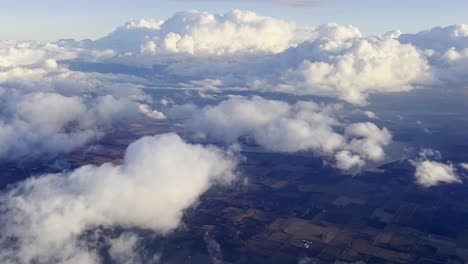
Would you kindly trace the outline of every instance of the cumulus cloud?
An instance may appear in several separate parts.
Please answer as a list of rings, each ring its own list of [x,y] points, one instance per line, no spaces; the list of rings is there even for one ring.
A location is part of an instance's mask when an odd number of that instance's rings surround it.
[[[69,59],[77,57],[76,52],[61,46],[56,43],[43,43],[31,41],[15,42],[17,41],[0,40],[0,67],[20,66],[38,64],[44,64],[47,66],[55,66],[53,61],[60,60]]]
[[[105,37],[94,42],[88,43],[91,48],[116,50],[118,55],[110,61],[150,66],[155,64],[165,66],[164,71],[172,76],[182,76],[189,82],[200,78],[217,79],[223,82],[226,86],[245,87],[250,89],[308,95],[322,95],[334,97],[356,104],[365,104],[368,96],[375,93],[407,92],[419,86],[433,82],[433,74],[427,53],[409,42],[403,42],[399,32],[393,31],[381,36],[363,36],[358,28],[331,23],[315,27],[301,27],[289,22],[269,17],[264,17],[248,11],[235,10],[222,15],[194,11],[180,12],[165,20],[135,20],[127,23]]]
[[[277,19],[259,16],[253,12],[234,10],[222,15],[191,11],[177,13],[165,21],[145,20],[132,21],[119,28],[107,36],[94,42],[90,47],[103,48],[111,48],[121,53],[130,52],[136,53],[140,51],[144,54],[154,55],[158,53],[182,53],[202,55],[225,55],[241,53],[277,53],[306,40],[308,36],[306,31],[290,23]]]
[[[468,25],[464,24],[455,25],[444,27],[435,27],[431,29],[422,31],[415,34],[403,34],[398,37],[399,41],[403,43],[409,43],[421,49],[434,50],[442,53],[452,48],[459,50],[463,49],[468,48]]]
[[[354,104],[364,105],[369,95],[377,93],[407,92],[419,87],[458,85],[465,87],[468,81],[464,70],[468,64],[467,25],[457,25],[441,28],[435,28],[414,34],[402,34],[398,31],[391,31],[383,35],[363,36],[357,27],[331,23],[315,27],[298,26],[293,23],[274,18],[261,16],[249,11],[234,10],[225,14],[216,14],[194,11],[179,12],[167,19],[139,19],[130,21],[101,39],[81,42],[63,41],[52,44],[58,47],[45,49],[50,55],[66,46],[82,59],[129,64],[150,67],[157,65],[150,79],[157,79],[177,86],[181,83],[190,83],[201,78],[221,80],[223,87],[238,87],[263,91],[275,91],[305,95],[323,95],[341,99]],[[27,68],[12,68],[7,71],[9,76],[28,75],[32,78],[38,78],[43,72]],[[18,62],[43,57],[44,51],[30,51],[25,51],[23,55],[16,56]],[[12,65],[7,55],[2,65]],[[45,64],[55,68],[54,59]],[[0,72],[0,80],[5,78],[6,72]]]
[[[153,63],[168,63],[168,72],[193,77],[203,74],[208,78],[219,79],[226,82],[259,90],[276,91],[298,94],[307,94],[332,96],[356,104],[364,104],[368,95],[374,93],[402,92],[413,90],[417,85],[431,80],[430,67],[422,51],[410,44],[401,44],[397,38],[398,34],[387,34],[383,36],[363,36],[357,28],[352,26],[343,26],[332,23],[313,28],[299,27],[287,22],[272,18],[258,16],[252,12],[235,10],[223,15],[212,14],[193,11],[177,13],[154,29],[143,26],[138,28],[121,27],[106,37],[97,41],[95,45],[112,46],[116,39],[129,39],[128,47],[121,52],[130,52],[139,58],[138,62],[153,60]],[[234,54],[249,55],[253,60],[247,59],[243,56],[234,58],[227,64],[212,58],[221,55],[232,55]],[[174,54],[192,55],[190,59],[180,57]],[[136,30],[141,33],[138,37],[134,36]],[[124,45],[125,41],[119,41],[120,45]],[[145,56],[137,56],[140,51]],[[134,42],[141,43],[137,48]]]
[[[345,124],[339,120],[340,105],[328,104],[318,104],[314,102],[298,102],[292,105],[281,101],[268,100],[255,96],[251,98],[237,97],[223,101],[217,105],[198,108],[190,105],[176,106],[169,111],[169,116],[179,118],[185,115],[189,118],[186,123],[187,127],[201,135],[216,140],[232,143],[242,137],[247,137],[268,150],[284,152],[310,151],[336,160],[336,166],[343,170],[360,169],[369,161],[379,162],[385,158],[384,147],[390,144],[392,136],[387,129],[378,127],[372,123],[363,123]]]
[[[150,108],[145,102],[149,102],[148,97],[141,91],[141,86],[130,83],[122,76],[70,71],[65,66],[57,64],[56,60],[77,57],[78,49],[49,43],[21,42],[5,41],[0,43],[0,53],[4,55],[0,62],[4,70],[0,74],[0,141],[2,147],[0,151],[0,161],[14,161],[33,158],[54,156],[58,154],[70,152],[101,137],[109,127],[118,122],[126,120],[141,113],[153,119],[161,119],[165,118],[163,114]]]
[[[426,160],[415,163],[416,171],[415,176],[418,184],[424,187],[429,187],[436,186],[442,183],[461,183],[461,180],[457,174],[454,166],[450,164],[446,164],[433,161]]]
[[[410,44],[424,51],[433,69],[436,80],[435,85],[444,87],[448,86],[461,85],[465,88],[468,83],[466,76],[466,68],[468,65],[468,25],[462,24],[443,27],[437,27],[419,32],[415,34],[403,34],[397,39],[401,42]]]
[[[22,159],[29,159],[47,156],[54,156],[61,153],[67,153],[99,138],[104,134],[106,129],[115,123],[120,122],[136,115],[141,111],[155,118],[164,118],[158,112],[150,111],[148,107],[138,104],[126,99],[116,99],[110,95],[86,98],[74,96],[68,97],[55,93],[43,93],[39,92],[21,95],[7,94],[0,97],[0,102],[3,108],[0,112],[0,146],[0,161],[16,161]]]
[[[70,172],[44,175],[31,178],[18,184],[0,197],[0,210],[2,211],[0,233],[0,258],[2,263],[48,263],[52,262],[71,263],[95,263],[99,260],[96,252],[88,249],[79,238],[83,232],[100,226],[109,227],[117,226],[149,229],[159,234],[166,234],[177,228],[185,209],[193,205],[200,195],[214,184],[227,184],[235,179],[236,156],[230,152],[225,152],[215,147],[188,144],[175,134],[165,134],[152,137],[145,137],[131,144],[128,148],[122,165],[105,164],[99,167],[85,166]],[[129,259],[128,247],[132,248],[136,242],[134,237],[125,237],[112,243],[110,255],[118,259]]]
[[[312,94],[336,97],[354,104],[365,104],[367,96],[372,93],[382,93],[410,91],[416,86],[430,78],[430,68],[423,54],[414,46],[407,44],[402,44],[395,39],[381,36],[362,37],[358,30],[352,27],[345,27],[334,24],[329,24],[318,28],[317,37],[313,42],[300,45],[295,51],[291,50],[286,55],[292,56],[300,63],[284,72],[278,83],[273,85],[273,90],[302,94]],[[260,83],[260,90],[264,83]]]
[[[415,177],[417,183],[423,187],[431,187],[439,185],[445,183],[462,183],[462,181],[457,173],[457,170],[453,164],[449,163],[447,164],[440,162],[430,160],[431,157],[436,158],[440,158],[440,152],[429,149],[424,149],[426,150],[421,151],[418,159],[411,161],[412,165],[416,168]]]
[[[278,5],[291,8],[316,8],[325,7],[330,5],[333,3],[330,1],[325,1],[303,0],[257,0],[253,1],[241,0],[232,1],[234,0],[223,0],[221,1],[228,2],[247,2],[251,3],[253,2]],[[213,0],[176,0],[174,1],[185,2],[196,2],[211,1],[215,1]]]

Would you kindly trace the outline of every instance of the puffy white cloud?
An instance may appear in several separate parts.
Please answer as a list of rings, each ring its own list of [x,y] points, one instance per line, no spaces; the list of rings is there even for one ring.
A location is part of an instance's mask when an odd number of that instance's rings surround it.
[[[371,111],[364,111],[364,113],[368,118],[373,119],[378,119],[377,115],[373,112]]]
[[[462,183],[462,181],[458,175],[456,169],[454,165],[450,163],[446,164],[441,162],[431,161],[430,158],[440,159],[441,155],[439,151],[434,150],[430,149],[424,149],[419,153],[419,157],[415,160],[411,160],[412,165],[416,168],[415,174],[416,182],[420,185],[424,187],[431,187],[439,185],[443,183]]]
[[[425,54],[413,45],[401,43],[398,38],[401,34],[395,31],[381,36],[363,36],[357,28],[352,26],[343,26],[331,23],[315,27],[301,27],[278,19],[260,16],[252,12],[235,10],[222,15],[191,11],[177,13],[165,21],[143,20],[130,22],[105,37],[90,44],[91,48],[116,49],[120,55],[110,61],[150,66],[154,64],[167,66],[166,72],[176,76],[182,76],[190,81],[198,80],[200,76],[209,79],[218,79],[227,85],[246,87],[253,89],[299,94],[332,96],[356,104],[365,104],[369,94],[376,93],[405,92],[432,81],[432,73]]]
[[[390,144],[392,136],[386,128],[378,128],[374,123],[362,123],[346,124],[339,120],[341,105],[319,104],[312,102],[298,102],[293,105],[280,101],[268,100],[256,96],[251,98],[237,97],[226,100],[215,106],[207,106],[199,109],[192,105],[176,106],[169,111],[169,117],[181,118],[184,114],[189,118],[186,122],[187,127],[201,135],[217,140],[228,142],[233,142],[242,137],[247,137],[268,150],[283,152],[311,151],[337,161],[336,166],[343,170],[358,169],[362,168],[367,161],[382,161],[385,157],[384,147]],[[338,132],[344,129],[343,133]]]
[[[349,147],[356,152],[364,156],[368,159],[375,161],[379,161],[384,159],[385,156],[384,149],[381,147],[390,144],[392,137],[389,131],[385,128],[381,129],[374,124],[369,122],[364,123],[357,123],[348,125],[345,129],[345,133],[349,138],[353,138],[349,143]]]
[[[0,67],[22,66],[36,64],[44,64],[49,67],[55,67],[54,61],[74,58],[77,56],[76,52],[61,46],[56,43],[44,43],[29,41],[18,42],[14,41],[0,40]]]
[[[192,119],[189,120],[191,127],[196,128],[202,132],[215,139],[225,141],[229,143],[235,142],[239,136],[250,134],[258,127],[262,127],[281,116],[287,114],[290,110],[289,104],[283,102],[266,100],[260,97],[254,97],[251,99],[239,98],[235,98],[221,102],[218,106],[207,106],[199,110],[199,113],[195,111],[188,112],[189,115],[193,114]],[[185,108],[193,108],[189,106],[182,106],[182,108],[176,107],[171,111],[179,111]]]
[[[52,44],[60,48],[67,47],[82,58],[89,60],[141,65],[148,67],[155,65],[161,66],[162,74],[155,69],[156,78],[176,86],[183,82],[189,83],[200,78],[218,79],[227,87],[239,87],[267,91],[273,90],[287,93],[331,96],[355,104],[365,104],[369,94],[380,93],[407,92],[417,87],[459,84],[465,86],[468,82],[464,73],[467,63],[467,25],[457,25],[444,28],[436,28],[415,34],[402,34],[398,31],[391,31],[381,36],[363,36],[356,27],[339,25],[331,23],[315,27],[303,27],[278,19],[260,16],[252,12],[235,10],[224,14],[215,14],[193,11],[180,12],[165,20],[143,19],[128,22],[107,36],[96,41],[75,42],[63,41]],[[21,74],[37,78],[42,73],[27,68],[9,69],[11,77]],[[106,50],[100,53],[94,50],[84,52],[84,48]],[[31,56],[18,56],[17,62]],[[5,78],[6,73],[1,72],[0,80]],[[52,59],[47,65],[55,67]]]
[[[438,185],[442,183],[461,183],[461,180],[457,174],[454,166],[450,164],[446,164],[433,161],[426,160],[414,163],[416,169],[415,176],[418,184],[424,187],[430,187]]]
[[[163,113],[156,110],[150,108],[148,105],[144,104],[139,104],[139,108],[140,112],[151,118],[156,119],[165,119],[166,117]]]
[[[130,83],[136,79],[129,76],[110,75],[72,71],[62,65],[58,65],[56,60],[72,58],[78,54],[79,49],[47,43],[5,41],[0,43],[0,51],[4,56],[1,61],[4,71],[0,71],[0,105],[2,109],[0,113],[0,161],[15,161],[26,158],[48,157],[72,151],[101,137],[112,124],[125,120],[140,113],[154,119],[164,119],[164,114],[152,109],[147,105],[133,100],[150,102],[150,98],[143,92],[140,85]]]
[[[1,223],[0,232],[1,236],[0,259],[2,263],[48,263],[52,262],[69,263],[97,263],[98,258],[95,252],[84,245],[80,238],[84,231],[102,226],[107,227],[119,226],[149,229],[163,235],[177,228],[185,209],[193,205],[200,195],[214,184],[227,184],[235,179],[236,158],[234,153],[224,151],[212,146],[193,145],[186,143],[176,134],[165,134],[152,137],[145,137],[131,144],[128,148],[122,165],[105,164],[101,166],[84,166],[68,173],[50,174],[31,178],[17,185],[0,197]],[[135,238],[126,237],[112,243],[110,254],[117,259],[128,258],[127,246],[135,245]]]
[[[422,31],[415,34],[403,34],[399,37],[399,41],[403,43],[410,43],[415,46],[421,49],[429,49],[437,51],[443,53],[449,49],[454,48],[459,50],[463,49],[468,48],[468,25],[464,24],[455,25],[444,27],[435,27],[431,29]]]
[[[377,36],[367,37],[362,37],[352,28],[341,27],[334,24],[323,26],[314,42],[301,45],[294,55],[300,64],[285,71],[278,84],[272,86],[274,90],[302,94],[312,94],[336,97],[354,104],[364,104],[368,95],[372,93],[381,93],[410,91],[419,83],[426,81],[430,78],[430,68],[423,54],[412,45],[402,44],[395,39]],[[326,27],[331,28],[327,32]]]
[[[160,118],[163,116],[157,116],[157,112],[150,111],[148,107],[125,99],[116,99],[110,95],[86,98],[74,96],[68,97],[55,93],[43,93],[39,92],[21,95],[7,94],[0,97],[0,102],[3,108],[0,114],[0,157],[0,161],[14,161],[55,155],[72,151],[101,137],[107,128],[116,122],[120,122],[136,115],[143,109],[146,114]]]
[[[350,170],[354,168],[361,168],[365,165],[365,161],[358,155],[354,155],[349,151],[346,150],[338,152],[335,156],[337,169],[338,168],[339,168],[343,170]]]
[[[431,54],[431,58],[435,74],[437,78],[438,83],[435,85],[444,86],[445,89],[447,85],[454,86],[462,86],[462,88],[468,87],[468,79],[466,75],[466,69],[468,66],[468,46],[463,49],[458,50],[453,48],[448,49],[445,53],[439,53]]]
[[[424,51],[430,62],[437,82],[431,84],[445,88],[448,86],[461,85],[466,88],[468,81],[466,74],[466,68],[468,65],[468,25],[462,24],[460,25],[454,25],[446,27],[436,27],[429,30],[422,31],[415,34],[403,34],[398,38],[400,42],[411,44]]]
[[[253,0],[255,1],[247,0],[225,0],[223,1],[230,2],[244,2],[255,3],[253,2],[259,3],[274,4],[279,5],[284,7],[295,8],[317,8],[327,6],[333,4],[328,1],[306,0]],[[175,1],[186,2],[196,2],[201,0],[177,0]],[[215,0],[211,0],[211,1],[216,2]]]
[[[246,11],[234,10],[222,15],[193,11],[189,11],[177,13],[165,21],[151,20],[145,20],[131,21],[105,37],[93,43],[91,47],[116,49],[120,53],[141,51],[146,54],[155,54],[159,52],[184,53],[202,55],[225,55],[241,53],[277,53],[302,42],[308,38],[307,30],[298,27],[293,24],[277,19],[259,16],[252,12]]]
[[[251,12],[235,11],[222,15],[194,12],[176,13],[151,34],[139,37],[145,41],[135,49],[144,54],[132,61],[145,64],[158,63],[166,64],[170,73],[196,79],[202,74],[205,78],[219,79],[228,85],[243,86],[259,90],[275,91],[298,94],[322,95],[340,98],[354,104],[365,104],[368,94],[410,91],[420,84],[430,81],[432,76],[429,65],[423,53],[411,44],[402,44],[395,38],[399,34],[387,34],[383,36],[363,36],[357,28],[352,26],[343,26],[332,23],[313,28],[300,28],[282,21],[271,18],[261,17]],[[216,60],[216,55],[227,55],[241,53],[246,56],[230,57],[229,62]],[[128,55],[116,60],[128,63]],[[188,57],[181,57],[180,53],[193,55]]]
[[[161,26],[164,22],[164,20],[150,19],[135,19],[127,22],[123,25],[122,29],[128,29],[126,30],[133,29],[144,29],[159,30]]]

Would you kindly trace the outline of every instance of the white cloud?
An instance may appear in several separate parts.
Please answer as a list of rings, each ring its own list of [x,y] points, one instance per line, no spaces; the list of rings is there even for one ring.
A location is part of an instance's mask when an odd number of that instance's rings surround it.
[[[86,98],[74,96],[68,97],[55,93],[28,93],[24,95],[6,94],[0,97],[3,109],[0,115],[0,146],[0,161],[14,161],[55,155],[72,151],[101,137],[107,128],[111,126],[116,122],[122,122],[138,114],[142,106],[126,99],[116,99],[110,95]],[[157,115],[157,112],[147,112],[150,116]],[[148,107],[143,107],[148,111]]]
[[[139,108],[140,112],[153,119],[159,120],[161,119],[165,119],[166,117],[164,114],[156,110],[151,109],[148,105],[144,104],[139,104]]]
[[[462,85],[463,89],[467,87],[468,81],[466,74],[466,68],[468,65],[468,25],[463,24],[444,27],[437,27],[414,34],[404,34],[399,37],[399,41],[403,43],[409,43],[424,51],[430,62],[435,76],[436,82],[431,84],[441,87],[445,89],[449,86]]]
[[[141,113],[153,119],[164,119],[164,114],[150,108],[146,103],[152,101],[142,90],[140,85],[130,83],[136,79],[129,76],[110,75],[78,72],[69,70],[65,66],[57,64],[56,59],[67,59],[75,57],[81,50],[49,43],[23,42],[4,41],[0,43],[0,53],[4,55],[1,60],[4,71],[0,71],[0,105],[2,109],[0,113],[0,161],[16,161],[23,159],[54,156],[58,154],[70,152],[101,137],[112,124],[126,120]],[[143,101],[137,103],[133,100]]]
[[[451,163],[447,164],[440,162],[428,160],[431,158],[441,159],[441,155],[439,151],[434,150],[430,149],[423,149],[419,154],[419,158],[410,161],[416,169],[415,175],[416,181],[418,184],[424,187],[431,187],[439,185],[443,183],[462,183],[462,181],[458,175],[455,167]]]
[[[117,226],[150,229],[159,234],[167,234],[178,226],[185,209],[193,205],[200,195],[214,184],[227,184],[234,180],[234,171],[237,163],[234,155],[211,146],[190,145],[174,134],[165,134],[152,137],[145,137],[135,142],[128,147],[123,164],[118,167],[108,163],[98,167],[92,166],[85,166],[67,173],[45,175],[32,178],[20,183],[0,197],[0,204],[2,225],[0,228],[2,236],[0,251],[0,259],[2,263],[28,263],[35,260],[41,263],[55,262],[68,263],[96,263],[98,259],[96,252],[90,251],[80,242],[79,237],[84,231],[101,226],[110,227]],[[135,244],[134,238],[112,243],[111,254],[117,258],[128,258],[127,246]],[[4,246],[16,240],[14,248]]]
[[[142,52],[144,56],[138,56],[133,50],[132,60],[142,64],[161,63],[168,65],[168,71],[174,74],[195,78],[201,75],[206,78],[219,79],[227,84],[246,86],[254,89],[298,94],[331,96],[356,104],[365,104],[368,95],[374,93],[406,92],[432,79],[430,67],[423,53],[411,44],[403,44],[394,38],[397,34],[364,37],[356,27],[339,25],[331,23],[314,28],[301,28],[294,25],[277,19],[259,16],[251,12],[236,10],[223,15],[194,12],[177,13],[155,30],[144,29],[143,35],[131,39],[132,42],[141,42],[134,50]],[[113,43],[113,35],[122,33],[121,28],[108,36],[95,43]],[[227,64],[225,59],[218,61],[215,56],[241,54],[246,56],[233,56]],[[123,56],[116,61],[129,62],[128,56]],[[188,57],[176,54],[193,55]]]
[[[44,43],[29,41],[18,42],[14,41],[0,40],[0,67],[4,67],[21,66],[37,64],[44,64],[49,67],[54,66],[53,62],[57,60],[71,59],[77,57],[76,51],[71,50],[54,43]]]
[[[165,21],[151,20],[145,20],[131,21],[105,37],[93,43],[92,47],[109,48],[119,51],[120,53],[141,51],[146,54],[167,53],[176,53],[223,55],[242,53],[277,53],[302,42],[308,38],[307,31],[297,27],[293,24],[277,19],[259,16],[252,12],[246,11],[234,10],[222,15],[193,11],[189,11],[177,13]]]
[[[136,245],[138,241],[138,236],[132,233],[124,233],[119,237],[111,241],[111,245],[109,251],[110,256],[118,263],[126,264],[135,263],[140,263],[139,257],[136,253]]]
[[[421,49],[429,49],[437,51],[443,53],[448,50],[452,48],[459,49],[457,50],[468,48],[468,25],[464,24],[455,25],[444,27],[435,27],[431,29],[422,31],[415,34],[402,34],[399,38],[400,42],[405,43],[410,43],[415,46]]]
[[[254,1],[248,0],[222,0],[220,1],[231,2],[245,2],[254,3],[254,2],[258,3],[273,4],[291,8],[318,8],[327,6],[332,5],[332,3],[328,1],[306,0],[252,0]],[[195,2],[204,1],[202,0],[177,0],[175,1],[186,2]],[[211,0],[212,2],[216,2],[217,1]]]
[[[426,81],[430,78],[429,65],[421,52],[411,45],[403,45],[394,39],[377,36],[369,37],[362,37],[356,32],[347,28],[340,30],[341,26],[332,24],[327,26],[333,28],[326,34],[322,34],[323,29],[318,31],[319,35],[315,41],[298,47],[299,56],[294,59],[301,63],[296,67],[292,67],[283,73],[283,77],[278,84],[272,86],[273,90],[301,94],[312,94],[336,97],[354,104],[365,104],[369,94],[376,93],[403,92],[412,90],[419,83]]]
[[[433,161],[426,160],[414,163],[416,169],[415,176],[418,184],[424,187],[429,187],[436,186],[442,183],[460,183],[462,182],[458,175],[457,176],[456,170],[453,165]]]
[[[192,105],[176,106],[169,111],[169,117],[181,118],[184,114],[189,118],[186,123],[189,128],[199,134],[212,139],[231,143],[242,137],[247,137],[268,150],[283,152],[311,151],[329,158],[337,160],[337,166],[344,170],[363,168],[365,161],[382,161],[385,157],[384,148],[391,143],[391,135],[386,128],[378,128],[374,123],[363,123],[345,124],[339,120],[341,105],[325,104],[319,104],[312,102],[299,102],[293,105],[281,101],[267,100],[256,96],[251,98],[237,97],[223,101],[219,104],[214,106],[207,106],[199,109]],[[344,133],[338,132],[344,128]]]
[[[260,16],[252,12],[235,10],[222,15],[191,11],[177,13],[166,20],[141,20],[130,22],[105,37],[90,44],[91,48],[116,49],[119,55],[110,61],[149,66],[155,64],[167,66],[165,72],[190,79],[186,82],[194,81],[201,76],[207,79],[218,79],[226,85],[245,87],[258,90],[310,95],[323,95],[338,98],[354,104],[365,104],[369,95],[375,93],[409,92],[419,86],[430,84],[434,81],[433,70],[427,60],[431,56],[409,43],[401,43],[400,32],[393,31],[381,36],[363,36],[358,28],[331,23],[315,27],[300,27],[288,22],[273,18]]]
[[[328,96],[341,99],[354,104],[365,104],[369,95],[376,93],[409,92],[417,87],[436,86],[444,87],[461,83],[465,88],[468,81],[464,70],[467,64],[468,34],[468,25],[456,25],[443,28],[435,28],[415,34],[402,34],[398,31],[391,31],[381,36],[363,36],[358,28],[331,23],[315,27],[298,26],[293,23],[269,17],[264,17],[249,11],[234,10],[225,14],[216,14],[194,11],[180,12],[165,20],[151,19],[131,20],[100,40],[80,42],[63,41],[43,46],[38,50],[14,47],[15,51],[6,56],[2,65],[21,65],[34,62],[36,58],[49,67],[55,67],[54,61],[70,53],[87,60],[142,65],[149,67],[155,64],[164,67],[162,77],[158,71],[158,78],[166,78],[175,85],[179,85],[177,77],[189,83],[200,78],[218,79],[227,87],[231,86],[266,91],[278,91],[286,93]],[[0,74],[0,80],[8,76],[28,75],[32,78],[39,78],[42,73],[25,67],[19,69],[10,68]],[[43,59],[52,58],[47,62]]]
[[[373,112],[371,111],[364,111],[364,113],[368,118],[373,119],[378,119],[377,115]]]
[[[468,163],[461,163],[459,164],[463,169],[468,170]]]
[[[364,123],[357,123],[348,125],[345,129],[345,134],[348,138],[352,138],[349,144],[349,148],[353,150],[353,151],[362,155],[367,159],[374,161],[380,161],[384,159],[385,156],[384,149],[381,147],[389,145],[392,139],[392,136],[389,131],[385,128],[378,128],[375,124],[368,122]]]
[[[356,168],[360,169],[361,168],[365,165],[365,161],[358,155],[354,155],[349,151],[346,150],[338,152],[335,156],[336,162],[336,167],[343,170],[350,170]]]

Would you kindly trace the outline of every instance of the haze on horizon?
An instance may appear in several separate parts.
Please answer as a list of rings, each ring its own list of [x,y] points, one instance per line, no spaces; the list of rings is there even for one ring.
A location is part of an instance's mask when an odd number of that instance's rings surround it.
[[[468,2],[461,0],[446,1],[436,0],[425,1],[421,0],[404,1],[400,0],[395,1],[385,0],[381,1],[363,0],[307,0],[293,1],[271,0],[241,1],[219,0],[143,0],[131,1],[123,0],[111,1],[107,0],[99,1],[86,0],[82,1],[64,1],[60,0],[44,1],[21,0],[17,1],[2,1],[2,8],[0,12],[0,23],[4,26],[0,35],[0,39],[26,40],[55,40],[65,38],[83,39],[87,38],[96,39],[108,33],[118,25],[131,19],[144,18],[166,19],[176,12],[195,9],[195,10],[216,13],[224,13],[230,10],[237,9],[254,11],[260,15],[269,16],[287,20],[306,25],[316,25],[332,22],[347,25],[354,25],[360,28],[364,34],[382,34],[390,30],[400,30],[406,33],[415,33],[421,30],[438,26],[445,26],[465,23],[466,11],[468,7]]]

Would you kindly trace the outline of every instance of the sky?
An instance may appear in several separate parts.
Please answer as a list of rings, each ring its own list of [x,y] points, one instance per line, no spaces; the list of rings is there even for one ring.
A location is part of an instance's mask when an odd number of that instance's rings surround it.
[[[314,2],[308,7],[292,7],[290,3],[294,1],[272,0],[233,1],[227,0],[137,0],[130,1],[118,0],[104,0],[100,1],[88,0],[75,1],[55,0],[1,0],[0,21],[2,28],[0,35],[0,39],[25,40],[54,40],[64,38],[83,39],[87,38],[96,39],[105,35],[129,19],[138,18],[156,18],[163,19],[169,17],[176,12],[194,9],[214,13],[224,13],[233,9],[251,10],[260,15],[270,16],[296,22],[300,24],[317,25],[329,22],[335,22],[346,25],[350,24],[359,27],[364,34],[382,34],[389,30],[399,29],[404,32],[414,32],[436,26],[443,26],[466,23],[466,15],[468,11],[468,1],[462,0],[376,0],[295,1],[304,3]]]

